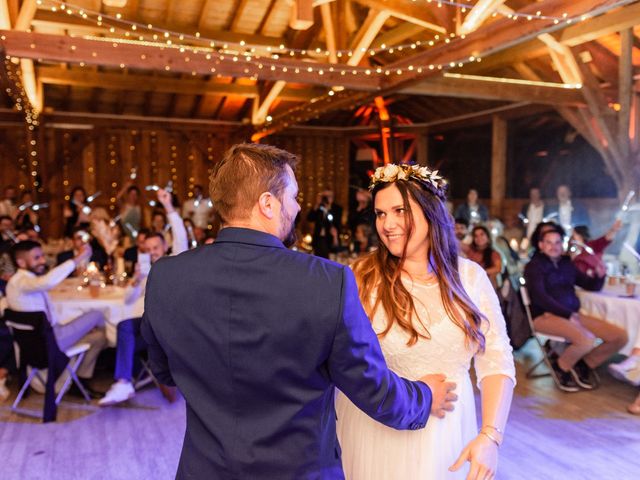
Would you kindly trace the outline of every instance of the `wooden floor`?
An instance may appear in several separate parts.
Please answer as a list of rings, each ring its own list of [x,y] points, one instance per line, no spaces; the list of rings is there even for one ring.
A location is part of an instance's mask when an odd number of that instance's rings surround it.
[[[155,389],[149,387],[125,405],[104,409],[91,405],[67,402],[59,409],[59,423],[43,425],[29,418],[10,413],[8,402],[0,406],[0,478],[4,480],[43,479],[127,479],[170,479],[174,477],[184,430],[184,401],[168,404]],[[518,384],[505,440],[500,455],[499,479],[598,479],[637,480],[640,476],[640,417],[626,413],[625,406],[634,399],[638,390],[614,380],[604,370],[600,373],[604,384],[597,391],[565,394],[555,389],[549,377],[533,380],[524,379],[525,367],[540,356],[531,343],[517,354]],[[31,395],[25,406],[39,406],[42,399],[40,395]],[[108,386],[106,374],[100,381]]]

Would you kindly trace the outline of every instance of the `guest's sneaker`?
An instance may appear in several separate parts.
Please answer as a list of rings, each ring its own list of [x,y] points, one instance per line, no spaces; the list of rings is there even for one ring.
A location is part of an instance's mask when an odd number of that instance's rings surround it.
[[[6,377],[2,378],[0,378],[0,402],[4,402],[5,401],[9,398],[10,394],[10,392],[6,386]]]
[[[608,367],[609,372],[614,378],[631,384],[635,386],[640,386],[640,357],[636,356],[628,357],[625,361],[615,364],[610,364]]]
[[[123,402],[128,400],[135,395],[135,390],[133,386],[130,382],[122,381],[118,381],[112,385],[106,395],[97,403],[101,406],[108,406]]]
[[[558,387],[562,390],[566,392],[578,392],[580,388],[574,379],[570,371],[565,371],[560,368],[556,359],[551,362],[556,377],[558,381]]]
[[[597,382],[594,377],[595,377],[593,370],[587,365],[585,361],[581,359],[574,366],[570,371],[573,378],[579,387],[589,390],[591,390],[597,387]]]

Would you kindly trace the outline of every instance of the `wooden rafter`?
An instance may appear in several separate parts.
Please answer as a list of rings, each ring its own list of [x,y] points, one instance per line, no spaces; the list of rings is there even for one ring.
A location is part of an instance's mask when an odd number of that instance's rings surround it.
[[[320,7],[323,23],[325,33],[327,50],[329,51],[329,62],[334,64],[338,62],[337,52],[336,54],[337,47],[336,36],[331,6],[329,3],[323,3]]]
[[[232,19],[229,25],[228,30],[232,31],[236,31],[240,22],[241,22],[244,11],[247,5],[247,0],[237,0],[232,11]]]
[[[622,31],[620,36],[621,48],[621,52],[619,64],[619,98],[620,110],[618,114],[618,141],[622,156],[626,158],[631,153],[631,146],[629,134],[631,119],[631,111],[633,95],[633,63],[632,59],[633,39],[633,29],[629,28]]]
[[[113,44],[108,42],[44,34],[9,31],[0,31],[0,42],[8,55],[23,58],[40,59],[57,62],[85,63],[89,65],[99,65],[119,68],[121,64],[131,69],[165,71],[167,66],[171,72],[207,75],[212,73],[233,77],[250,77],[255,74],[261,79],[274,81],[283,80],[291,82],[330,86],[339,85],[360,90],[374,90],[378,87],[375,79],[354,75],[342,75],[337,71],[325,70],[323,75],[307,71],[308,62],[285,59],[278,60],[278,67],[288,67],[288,73],[256,65],[236,62],[228,55],[221,60],[207,59],[203,53],[190,55],[180,53],[178,49],[164,48],[128,43]]]
[[[285,88],[286,82],[281,80],[274,83],[264,97],[258,104],[257,100],[254,104],[255,106],[252,116],[252,123],[255,125],[260,125],[264,123],[270,107],[277,99],[281,91]]]
[[[461,26],[458,33],[461,34],[468,34],[478,29],[488,17],[497,10],[507,0],[479,0],[466,15],[464,21]]]
[[[390,15],[388,11],[381,11],[370,9],[366,19],[353,41],[351,48],[353,52],[352,56],[348,59],[347,64],[353,66],[357,66],[366,55],[371,44]]]
[[[559,86],[555,87],[535,85],[504,83],[500,83],[498,78],[491,82],[491,77],[485,77],[487,80],[445,77],[441,78],[429,79],[398,92],[413,95],[442,96],[460,98],[469,98],[500,101],[513,101],[517,102],[535,99],[536,103],[553,105],[576,106],[586,105],[581,92],[577,89],[566,89]]]
[[[101,87],[106,89],[121,90],[135,90],[147,92],[154,92],[202,95],[208,94],[217,95],[232,95],[255,99],[259,94],[258,87],[254,85],[234,84],[222,83],[212,80],[193,78],[184,78],[178,79],[130,73],[123,75],[119,73],[99,72],[87,69],[70,71],[56,67],[38,67],[37,71],[38,77],[43,84],[62,85],[91,88]],[[280,99],[292,101],[307,101],[322,94],[325,90],[284,88],[280,94]]]
[[[378,48],[383,45],[388,46],[393,46],[424,31],[424,27],[423,26],[407,22],[402,22],[400,25],[377,36],[371,45],[374,48]]]
[[[391,15],[402,20],[419,25],[426,29],[439,33],[446,33],[446,29],[434,23],[433,19],[428,13],[429,9],[424,6],[416,3],[402,2],[391,0],[355,0],[360,4],[379,11],[386,11]]]

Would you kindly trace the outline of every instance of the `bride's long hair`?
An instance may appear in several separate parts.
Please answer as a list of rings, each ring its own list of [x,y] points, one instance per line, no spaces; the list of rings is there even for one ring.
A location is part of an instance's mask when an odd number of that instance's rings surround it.
[[[447,313],[453,321],[465,334],[465,345],[476,344],[480,351],[484,350],[485,338],[481,330],[481,321],[487,318],[480,312],[466,292],[461,282],[458,267],[458,244],[454,234],[454,222],[444,203],[444,192],[436,191],[437,195],[420,182],[413,180],[402,180],[377,184],[373,191],[374,205],[377,193],[394,184],[402,195],[405,211],[411,213],[404,216],[406,224],[407,237],[401,257],[393,256],[383,242],[376,227],[379,246],[377,250],[358,259],[352,267],[359,287],[359,296],[370,319],[381,306],[389,320],[386,327],[378,336],[383,337],[388,333],[395,322],[410,335],[407,345],[414,345],[420,337],[430,339],[429,329],[424,325],[425,335],[416,329],[412,320],[414,316],[419,321],[414,301],[410,293],[404,285],[401,278],[406,257],[407,246],[414,229],[411,207],[409,201],[410,196],[419,206],[428,223],[428,257],[439,284],[443,304]]]

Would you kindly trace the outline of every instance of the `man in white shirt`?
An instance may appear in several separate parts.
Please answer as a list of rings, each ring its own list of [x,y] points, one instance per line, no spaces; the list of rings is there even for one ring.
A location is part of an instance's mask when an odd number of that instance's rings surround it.
[[[87,261],[92,256],[92,249],[88,244],[73,258],[52,269],[47,273],[46,261],[41,246],[38,242],[27,240],[18,243],[12,247],[11,254],[17,270],[7,283],[6,294],[8,307],[13,310],[23,312],[45,312],[54,332],[59,347],[63,352],[80,341],[91,345],[77,371],[79,379],[88,379],[92,377],[97,357],[106,344],[104,329],[105,316],[99,311],[89,311],[62,325],[57,319],[48,292],[64,280],[80,264]]]
[[[207,230],[210,219],[212,210],[212,204],[209,198],[204,198],[202,186],[195,184],[192,198],[186,201],[183,206],[182,216],[185,218],[191,219],[196,228]]]
[[[133,305],[134,318],[123,321],[118,324],[116,354],[115,382],[106,394],[99,402],[99,406],[108,406],[128,400],[135,395],[135,389],[133,385],[133,370],[135,353],[146,346],[140,334],[141,317],[144,311],[144,295],[148,272],[140,268],[139,263],[131,285],[127,287],[125,294],[125,302]],[[172,233],[171,255],[178,255],[188,249],[188,239],[184,224],[178,212],[176,212],[171,202],[171,194],[160,188],[158,192],[158,199],[165,209]],[[145,238],[144,249],[149,254],[151,265],[167,254],[169,247],[162,233],[151,233]],[[173,392],[163,389],[163,394],[168,398],[172,398]]]

